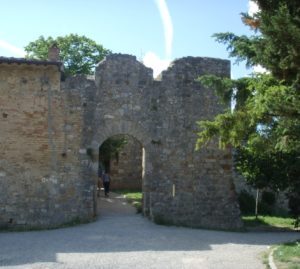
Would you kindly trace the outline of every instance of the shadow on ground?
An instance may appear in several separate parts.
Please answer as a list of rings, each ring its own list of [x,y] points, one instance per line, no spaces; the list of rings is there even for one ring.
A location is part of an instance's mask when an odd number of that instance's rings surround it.
[[[85,254],[94,254],[94,259],[101,261],[101,256],[105,253],[117,253],[119,254],[131,252],[175,252],[179,251],[190,252],[211,250],[215,246],[246,245],[244,246],[259,245],[267,245],[285,241],[294,240],[300,237],[298,233],[289,233],[285,232],[275,233],[269,233],[255,232],[248,233],[226,232],[175,227],[171,227],[156,225],[140,215],[135,213],[135,209],[127,204],[125,199],[121,196],[113,195],[109,198],[100,197],[99,217],[96,222],[73,227],[65,228],[54,230],[23,232],[0,233],[0,266],[4,266],[21,265],[39,263],[57,263],[60,258],[67,254],[75,254],[79,257],[84,260]]]

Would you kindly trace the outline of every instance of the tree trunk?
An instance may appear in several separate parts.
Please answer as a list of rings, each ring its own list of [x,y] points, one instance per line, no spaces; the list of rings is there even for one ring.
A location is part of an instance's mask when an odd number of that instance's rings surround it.
[[[255,209],[255,217],[257,221],[258,218],[258,206],[259,194],[259,190],[258,188],[256,194]]]

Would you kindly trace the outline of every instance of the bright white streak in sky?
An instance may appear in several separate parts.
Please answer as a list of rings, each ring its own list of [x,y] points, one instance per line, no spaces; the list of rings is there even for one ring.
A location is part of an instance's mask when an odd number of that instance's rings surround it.
[[[25,56],[25,52],[24,50],[17,47],[3,40],[0,40],[0,48],[2,48],[8,51],[15,57],[23,57]]]
[[[173,26],[170,14],[165,0],[155,0],[156,5],[159,10],[161,18],[163,22],[165,39],[165,46],[166,58],[170,59],[171,57],[172,52],[173,34]]]
[[[167,69],[171,61],[172,50],[173,40],[173,26],[171,17],[165,0],[154,0],[157,7],[159,11],[163,24],[164,29],[165,45],[165,55],[166,59],[160,59],[154,52],[148,51],[143,58],[143,61],[144,65],[153,69],[153,74],[154,78],[158,76],[162,71]]]

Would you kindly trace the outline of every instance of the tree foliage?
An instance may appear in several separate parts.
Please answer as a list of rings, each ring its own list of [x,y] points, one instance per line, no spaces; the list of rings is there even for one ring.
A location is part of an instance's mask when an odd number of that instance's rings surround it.
[[[48,59],[48,49],[55,44],[59,47],[60,51],[60,56],[61,60],[64,64],[65,71],[66,75],[85,74],[92,74],[96,65],[107,55],[111,53],[110,50],[106,49],[101,45],[97,44],[95,41],[84,36],[80,36],[76,34],[72,34],[64,36],[60,36],[56,38],[51,37],[45,38],[44,36],[40,36],[37,40],[30,42],[25,48],[27,58],[32,58],[44,60]]]
[[[99,151],[99,159],[106,171],[110,172],[110,161],[114,158],[115,158],[117,162],[119,158],[119,153],[124,147],[128,142],[125,136],[121,135],[119,136],[114,136],[109,138],[100,146]]]
[[[252,185],[259,187],[270,187],[277,190],[288,189],[291,195],[300,197],[300,0],[255,0],[259,7],[259,11],[253,15],[242,13],[242,21],[253,30],[253,36],[238,36],[233,33],[220,33],[214,35],[217,41],[226,44],[231,57],[236,58],[237,62],[244,60],[249,67],[259,65],[267,69],[265,73],[253,73],[251,77],[234,80],[212,76],[205,76],[198,79],[202,84],[215,89],[217,93],[224,102],[232,101],[235,105],[234,111],[228,110],[221,114],[217,115],[213,121],[199,121],[200,130],[198,134],[197,147],[199,148],[214,137],[218,137],[222,147],[231,144],[237,148],[237,168]]]

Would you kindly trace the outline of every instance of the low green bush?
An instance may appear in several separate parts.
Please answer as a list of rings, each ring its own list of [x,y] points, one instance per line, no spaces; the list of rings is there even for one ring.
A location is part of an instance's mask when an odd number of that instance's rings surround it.
[[[263,191],[261,194],[261,198],[258,204],[258,213],[262,215],[271,215],[278,214],[279,209],[275,208],[276,197],[275,193],[268,191]],[[238,195],[238,199],[240,207],[241,213],[244,215],[251,215],[255,213],[255,197],[250,193],[244,190]]]
[[[263,191],[262,193],[261,202],[270,206],[274,206],[276,201],[276,194],[275,196],[274,192],[268,191]]]
[[[255,210],[255,200],[253,196],[249,193],[246,191],[244,190],[239,193],[238,198],[239,203],[241,212],[243,214],[254,214]]]

